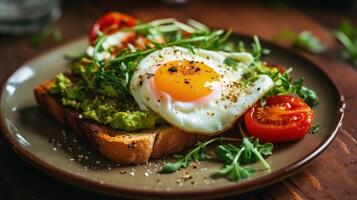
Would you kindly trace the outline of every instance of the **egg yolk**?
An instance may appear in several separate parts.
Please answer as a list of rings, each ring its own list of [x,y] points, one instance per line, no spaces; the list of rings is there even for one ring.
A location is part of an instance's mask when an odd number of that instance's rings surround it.
[[[208,83],[220,80],[220,75],[211,68],[202,62],[191,61],[185,60],[180,61],[171,61],[163,64],[159,67],[155,73],[154,78],[154,84],[156,89],[160,91],[164,92],[170,95],[174,100],[179,101],[187,102],[197,100],[211,93],[212,89],[208,85]]]

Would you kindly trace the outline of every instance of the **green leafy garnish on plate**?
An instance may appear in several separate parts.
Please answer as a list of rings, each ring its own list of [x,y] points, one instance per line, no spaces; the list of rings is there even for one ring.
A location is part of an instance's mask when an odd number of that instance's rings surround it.
[[[309,133],[312,134],[314,134],[318,132],[320,128],[320,125],[314,125],[316,126],[312,126],[309,130]]]
[[[230,144],[226,145],[221,145],[217,146],[215,151],[218,158],[222,160],[226,163],[217,173],[222,176],[227,176],[229,180],[234,181],[238,181],[242,179],[249,178],[256,170],[252,168],[242,166],[242,164],[249,164],[257,162],[255,161],[260,161],[264,167],[264,169],[270,169],[270,165],[266,162],[263,156],[268,156],[272,154],[273,145],[270,143],[263,144],[259,144],[258,140],[255,140],[244,137],[242,143],[239,147]]]
[[[270,165],[266,162],[267,161],[263,158],[272,154],[273,144],[269,143],[264,144],[260,144],[258,140],[251,138],[244,137],[241,145],[237,146],[230,144],[221,144],[215,147],[215,157],[222,161],[224,164],[222,168],[217,171],[218,176],[226,176],[229,180],[234,181],[238,181],[242,179],[248,178],[257,171],[250,167],[241,165],[251,164],[259,161],[263,165],[263,169],[270,169]],[[208,145],[217,141],[235,141],[238,139],[226,138],[216,138],[203,142],[198,142],[195,148],[190,151],[185,155],[176,156],[176,162],[168,163],[164,165],[160,172],[163,173],[171,173],[176,171],[182,168],[187,168],[191,162],[195,161],[206,160],[208,157],[206,150],[207,146]]]
[[[191,162],[196,161],[206,160],[208,158],[207,154],[206,149],[208,145],[217,141],[241,141],[236,139],[230,138],[221,137],[219,138],[214,138],[205,142],[199,142],[197,143],[195,148],[190,151],[185,155],[175,155],[176,161],[176,162],[167,164],[162,168],[160,172],[163,173],[171,173],[176,171],[180,169],[181,168],[187,168]]]

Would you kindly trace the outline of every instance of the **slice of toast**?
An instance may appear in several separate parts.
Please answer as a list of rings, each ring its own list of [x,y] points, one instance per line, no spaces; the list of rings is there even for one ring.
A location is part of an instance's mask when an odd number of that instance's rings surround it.
[[[130,133],[112,129],[112,128],[83,118],[80,113],[72,109],[62,106],[58,100],[54,96],[50,94],[49,89],[54,82],[55,81],[50,80],[36,87],[34,91],[38,104],[60,122],[64,125],[68,126],[80,137],[87,139],[90,144],[104,156],[109,159],[123,165],[138,164],[146,163],[151,158],[159,158],[165,155],[177,153],[194,144],[198,139],[202,139],[202,137],[187,133],[171,126],[162,126],[152,130],[148,130],[134,133],[130,131]]]

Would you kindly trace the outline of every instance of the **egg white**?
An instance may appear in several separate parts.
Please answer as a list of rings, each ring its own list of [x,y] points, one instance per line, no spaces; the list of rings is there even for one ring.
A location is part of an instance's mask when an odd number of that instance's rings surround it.
[[[219,52],[200,49],[195,49],[193,54],[191,50],[181,47],[167,47],[160,50],[155,51],[141,60],[136,71],[133,75],[130,84],[130,90],[132,95],[142,110],[150,110],[156,113],[172,125],[187,132],[207,134],[215,134],[220,133],[232,126],[237,119],[251,106],[257,101],[273,86],[273,82],[269,76],[262,75],[253,83],[248,86],[240,82],[246,67],[253,62],[253,58],[251,54],[243,52],[235,53]],[[168,94],[163,94],[164,101],[159,99],[153,90],[152,79],[146,74],[155,74],[158,67],[165,63],[172,61],[180,61],[184,60],[202,62],[221,75],[221,79],[210,84],[213,91],[211,94],[201,99],[190,102],[184,102],[176,101]],[[237,69],[233,69],[225,64],[224,61],[228,57],[239,61]]]

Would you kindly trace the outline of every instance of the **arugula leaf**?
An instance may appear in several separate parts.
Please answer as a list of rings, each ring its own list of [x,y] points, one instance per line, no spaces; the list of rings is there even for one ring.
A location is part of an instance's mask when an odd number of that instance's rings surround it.
[[[353,27],[351,23],[348,21],[343,21],[340,26],[339,30],[335,30],[335,36],[340,42],[343,45],[344,49],[342,52],[342,57],[343,59],[351,61],[354,66],[357,66],[357,28]]]
[[[101,51],[103,47],[102,46],[107,37],[101,32],[98,32],[98,38],[94,48],[93,57],[94,60],[98,60],[97,56],[100,51],[100,49]]]
[[[231,144],[226,144],[228,145],[218,145],[215,149],[215,153],[219,159],[220,159],[226,163],[229,163],[233,161],[235,156],[239,151],[240,149],[237,147]]]
[[[313,106],[318,104],[319,103],[319,99],[314,91],[304,86],[303,86],[298,89],[293,89],[295,90],[291,91],[295,93],[304,100],[309,106]],[[294,87],[294,84],[293,85]]]
[[[188,165],[188,161],[184,159],[181,159],[174,163],[169,163],[164,166],[161,170],[160,173],[169,173],[174,172],[180,169],[181,168],[186,168]]]
[[[188,19],[188,24],[197,29],[203,31],[208,32],[210,29],[205,25],[204,24],[193,19]]]
[[[249,139],[245,137],[242,142],[242,146],[244,149],[242,155],[239,160],[242,164],[246,164],[253,163],[257,161],[257,159],[254,153],[253,152],[253,145],[249,140]]]
[[[291,41],[292,45],[292,47],[304,50],[313,53],[320,53],[326,50],[324,43],[310,31],[303,31],[299,33],[294,32],[285,30],[281,32],[276,36],[273,38],[277,41]]]
[[[239,162],[238,161],[242,153],[245,149],[243,148],[241,148],[236,154],[232,162],[229,164],[224,165],[221,169],[217,171],[218,174],[222,176],[227,176],[229,180],[234,181],[238,181],[242,179],[245,179],[251,176],[255,171],[253,168],[244,167],[240,166]]]
[[[167,164],[162,168],[160,172],[163,173],[171,173],[181,168],[185,168],[188,167],[189,163],[193,161],[197,161],[206,159],[207,158],[206,151],[206,145],[216,141],[217,139],[218,138],[214,138],[204,143],[200,142],[197,143],[195,148],[189,152],[189,153],[184,156],[176,156],[177,158],[176,162]]]
[[[251,140],[253,140],[253,138],[247,139],[249,138],[243,138],[242,146],[243,145],[245,149],[245,150],[242,155],[240,162],[244,164],[253,163],[257,161],[258,160],[263,164],[266,169],[270,169],[270,165],[263,159],[262,154],[265,156],[271,155],[273,147],[274,146],[270,143],[267,143],[263,145],[260,145],[258,140],[256,139],[252,144]]]
[[[253,66],[251,66],[251,72],[248,76],[252,78],[257,76],[260,74],[264,74],[269,76],[273,80],[274,84],[273,88],[269,90],[266,96],[273,96],[283,94],[296,94],[306,102],[309,106],[313,106],[319,104],[319,99],[316,93],[312,90],[304,86],[303,85],[303,78],[298,79],[294,81],[290,75],[292,68],[287,69],[284,73],[279,72],[278,68],[267,67],[265,63],[259,62],[255,62]]]
[[[241,145],[238,147],[230,144],[226,145],[220,145],[216,147],[215,152],[217,157],[226,163],[221,169],[216,172],[222,176],[227,176],[229,180],[236,181],[250,177],[256,170],[248,167],[243,167],[239,164],[249,164],[254,163],[259,160],[261,162],[265,169],[270,169],[270,165],[264,160],[263,156],[267,156],[272,154],[273,145],[270,143],[263,144],[259,144],[259,140],[254,140],[251,138],[244,137]]]
[[[259,141],[257,140],[253,143],[255,143],[254,145],[257,149],[260,154],[264,156],[268,156],[272,154],[273,146],[273,144],[271,143],[259,144]]]
[[[325,46],[319,38],[315,36],[312,32],[308,31],[304,31],[298,34],[298,35],[293,42],[293,45],[294,47],[302,49],[307,50],[313,53],[320,53],[326,50],[326,48]]]
[[[348,37],[353,38],[357,38],[357,28],[353,26],[350,22],[351,21],[346,20],[342,20],[342,21],[339,27],[339,30],[347,35]]]
[[[218,138],[214,138],[205,142],[199,142],[197,143],[195,148],[190,151],[185,155],[181,155],[175,156],[176,158],[176,162],[172,163],[168,163],[165,165],[163,167],[160,171],[160,173],[171,173],[176,171],[180,169],[181,168],[187,168],[189,164],[193,161],[195,161],[206,160],[208,157],[206,152],[206,148],[208,145],[217,141],[240,141],[238,140],[233,138],[229,138],[222,137]]]
[[[262,56],[267,55],[270,53],[270,50],[262,47],[260,43],[259,39],[255,34],[253,37],[254,43],[252,43],[252,54],[256,60],[259,60]]]
[[[62,41],[63,41],[63,35],[61,29],[57,26],[53,24],[52,24],[45,26],[45,27],[34,35],[32,36],[31,41],[31,45],[35,47],[39,47],[44,44],[44,42],[48,40],[49,39],[51,39],[52,42],[58,43]]]
[[[309,130],[309,133],[312,134],[314,134],[318,132],[320,128],[320,125],[314,125],[316,126],[312,126]]]
[[[128,59],[134,59],[138,57],[142,57],[147,55],[157,50],[165,47],[176,46],[183,46],[191,44],[196,44],[195,47],[208,49],[212,47],[220,38],[219,36],[225,33],[221,30],[217,30],[212,32],[205,35],[197,35],[199,36],[194,35],[191,37],[173,41],[168,43],[162,44],[153,47],[142,51],[138,51],[130,53],[124,55],[120,55],[116,58],[113,59],[109,61],[109,64],[114,64],[118,63],[123,62]]]

